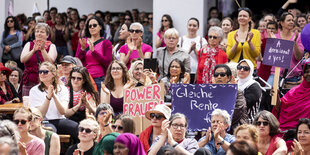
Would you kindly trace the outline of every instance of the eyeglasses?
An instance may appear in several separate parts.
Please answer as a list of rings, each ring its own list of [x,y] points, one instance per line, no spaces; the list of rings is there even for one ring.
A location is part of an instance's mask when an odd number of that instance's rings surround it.
[[[92,130],[88,128],[78,127],[79,132],[81,132],[85,131],[87,133],[91,133],[92,131]]]
[[[7,23],[14,23],[14,21],[12,20],[7,20]]]
[[[98,25],[99,24],[89,24],[89,28],[96,28]]]
[[[161,22],[168,22],[168,20],[161,20]]]
[[[143,31],[139,30],[130,29],[129,32],[134,33],[134,32],[137,33],[141,33]]]
[[[265,126],[266,126],[270,123],[266,121],[257,121],[256,124],[257,126],[261,126],[262,123],[264,127]]]
[[[152,17],[147,18],[151,20],[154,18]]]
[[[28,120],[14,120],[14,122],[17,126],[20,122],[22,125],[25,125],[27,121]]]
[[[208,39],[217,39],[219,37],[210,35],[209,34]]]
[[[154,117],[158,120],[161,120],[159,119],[164,118],[164,116],[160,114],[150,113],[150,118],[153,119]]]
[[[182,124],[171,124],[171,126],[175,129],[176,129],[180,128],[181,130],[185,129],[186,126]]]
[[[40,74],[44,73],[42,74],[47,75],[49,72],[49,70],[39,70],[38,73]]]
[[[243,69],[245,71],[249,71],[250,69],[250,67],[246,66],[237,66],[237,70],[239,70]]]
[[[108,113],[103,111],[101,112],[99,112],[98,115],[106,115]]]
[[[111,71],[121,71],[122,69],[122,67],[113,67],[112,66]]]
[[[6,75],[8,73],[6,72],[8,71],[4,70],[0,72],[1,74]]]
[[[111,126],[113,130],[117,129],[118,130],[123,130],[123,127],[121,127],[123,126],[113,125]]]
[[[217,76],[225,77],[226,75],[226,73],[222,72],[215,72],[214,75],[214,77],[219,77]]]
[[[71,79],[74,80],[80,81],[84,78],[80,77],[73,77],[72,75]]]

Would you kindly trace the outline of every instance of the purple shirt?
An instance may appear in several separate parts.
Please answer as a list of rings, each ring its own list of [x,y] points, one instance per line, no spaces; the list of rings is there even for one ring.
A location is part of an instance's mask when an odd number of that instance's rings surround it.
[[[133,50],[133,51],[130,56],[127,64],[126,65],[128,69],[130,68],[131,64],[131,60],[134,59],[139,58],[139,55],[137,50]],[[149,52],[153,52],[152,49],[152,47],[144,43],[142,43],[141,48],[143,55],[145,55],[145,53]],[[127,43],[126,45],[124,45],[120,48],[119,53],[124,53],[126,56],[129,51]]]

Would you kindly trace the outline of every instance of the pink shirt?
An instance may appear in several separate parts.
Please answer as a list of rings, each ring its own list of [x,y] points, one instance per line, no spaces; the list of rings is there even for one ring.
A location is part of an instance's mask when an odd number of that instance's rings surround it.
[[[126,65],[128,69],[130,68],[131,64],[131,60],[134,59],[139,58],[139,55],[137,50],[133,50],[133,51],[130,56],[127,64]],[[143,55],[145,55],[145,53],[149,52],[153,52],[152,49],[152,47],[151,46],[144,43],[142,43],[141,48]],[[124,53],[126,56],[129,51],[127,43],[126,45],[124,45],[120,48],[119,53]]]
[[[29,142],[26,145],[26,150],[28,154],[29,155],[44,155],[45,153],[45,145],[44,141],[39,138],[38,138],[34,136],[33,135],[33,139]]]
[[[159,32],[161,31],[157,32],[157,36],[162,40],[162,45],[161,43],[160,47],[166,47],[166,45],[164,41],[164,38],[161,37],[161,32]],[[163,33],[164,35],[165,31],[164,29],[162,33]]]

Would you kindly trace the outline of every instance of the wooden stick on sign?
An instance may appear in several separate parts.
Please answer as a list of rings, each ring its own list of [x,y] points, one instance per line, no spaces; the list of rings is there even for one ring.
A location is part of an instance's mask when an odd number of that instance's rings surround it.
[[[241,8],[241,7],[237,0],[235,0],[235,1],[239,8]]]
[[[280,71],[280,67],[275,67],[274,81],[273,84],[273,92],[274,92],[272,97],[272,101],[271,103],[272,105],[276,105],[277,101],[278,91],[279,81]]]

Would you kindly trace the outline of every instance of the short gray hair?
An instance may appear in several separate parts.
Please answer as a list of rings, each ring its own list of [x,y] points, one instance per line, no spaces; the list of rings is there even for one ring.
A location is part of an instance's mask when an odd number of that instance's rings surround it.
[[[225,122],[224,123],[229,125],[230,127],[231,123],[230,116],[226,110],[216,109],[212,112],[211,117],[212,118],[214,116],[222,116],[223,117]]]
[[[134,22],[136,23],[132,23],[129,28],[130,29],[132,29],[133,26],[138,26],[143,33],[144,31],[144,29],[142,24],[138,22]]]
[[[10,136],[2,136],[4,137],[0,137],[0,145],[4,144],[8,144],[10,147],[10,155],[18,155],[18,151],[19,152],[17,141],[16,143]]]
[[[35,26],[35,30],[38,29],[45,28],[47,36],[51,35],[50,34],[50,28],[48,24],[44,23],[37,23],[36,28]]]
[[[224,34],[222,28],[221,28],[218,26],[214,26],[210,27],[210,28],[208,32],[208,34],[212,33],[213,32],[219,35],[218,36],[218,37],[223,38]]]
[[[212,18],[208,20],[208,24],[213,23],[214,23],[218,26],[220,26],[220,22],[222,22],[217,18]]]
[[[42,16],[36,16],[35,19],[36,23],[41,23],[38,21],[43,20],[45,23],[45,18]]]
[[[177,30],[174,28],[169,28],[169,29],[165,31],[164,36],[164,38],[167,38],[169,36],[177,36],[175,37],[179,38],[179,34]]]

